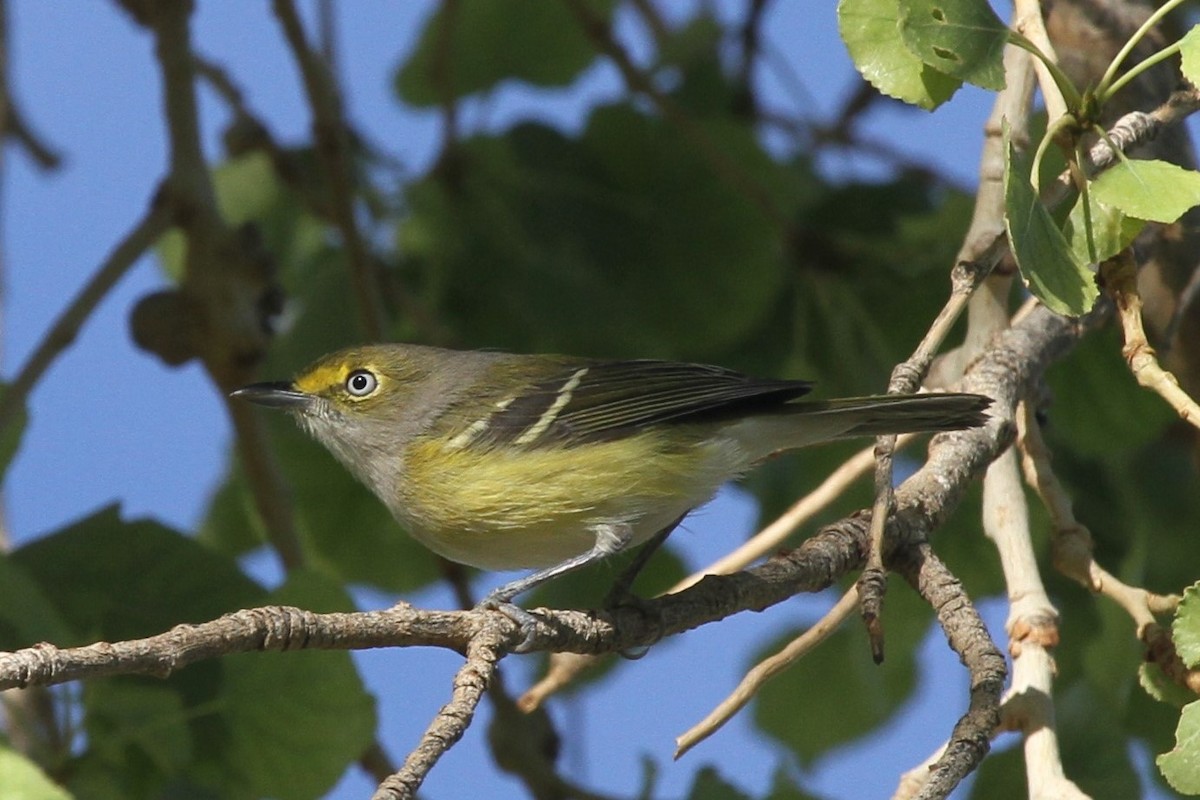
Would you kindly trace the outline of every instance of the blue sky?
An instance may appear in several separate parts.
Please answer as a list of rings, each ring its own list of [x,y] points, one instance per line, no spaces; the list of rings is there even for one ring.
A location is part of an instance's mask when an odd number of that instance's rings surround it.
[[[12,376],[68,300],[144,210],[166,163],[158,81],[149,37],[109,3],[54,3],[14,0],[9,14],[15,91],[30,124],[67,157],[62,171],[44,176],[10,149],[3,184],[3,375]],[[5,488],[5,515],[15,542],[30,540],[115,501],[127,517],[152,516],[186,531],[195,526],[228,460],[230,432],[220,401],[196,365],[171,371],[134,347],[127,333],[128,312],[140,297],[164,283],[153,260],[144,258],[109,296],[31,397],[31,422]],[[563,768],[574,778],[601,791],[631,793],[641,781],[640,759],[647,755],[660,764],[660,797],[682,794],[697,767],[710,762],[751,793],[764,790],[781,754],[740,721],[672,766],[673,738],[701,717],[736,684],[753,653],[785,626],[815,620],[833,598],[819,597],[699,630],[656,647],[648,658],[622,667],[617,677],[551,709],[561,731],[580,734],[567,745]],[[338,6],[342,79],[352,120],[417,175],[425,169],[437,146],[437,118],[400,107],[390,92],[391,71],[403,58],[433,3],[363,0]],[[870,741],[848,748],[817,765],[812,786],[832,797],[887,796],[901,771],[918,762],[945,737],[966,701],[965,675],[939,637],[932,637],[923,648],[922,688],[911,710]],[[193,34],[202,55],[226,66],[245,91],[249,104],[284,142],[307,139],[309,122],[295,66],[283,46],[268,4],[200,0]],[[810,115],[829,114],[853,83],[852,67],[838,41],[832,4],[774,3],[766,33],[771,46],[804,83],[800,96],[775,75],[763,76],[763,94],[780,106]],[[457,655],[408,650],[361,653],[360,664],[380,699],[384,743],[400,759],[447,696]],[[968,89],[936,116],[884,107],[870,114],[867,130],[971,185],[988,97]],[[586,77],[582,91],[566,94],[511,86],[465,108],[464,125],[498,128],[530,114],[561,125],[598,100],[622,92],[615,70],[600,66]],[[522,790],[490,766],[480,721],[431,774],[424,796],[435,798],[465,797],[464,785],[487,786],[490,798],[525,797]],[[701,566],[740,539],[755,520],[751,502],[732,488],[677,534],[692,565]],[[201,96],[208,154],[219,158],[217,133],[226,120],[224,108],[207,92]],[[509,659],[503,669],[510,689],[518,690],[530,680],[533,659]],[[877,175],[878,165],[835,158],[824,165],[833,175]],[[330,797],[365,797],[371,783],[352,772]],[[450,606],[449,595],[434,591],[410,599],[419,604]],[[664,693],[654,687],[686,677],[686,693]],[[993,602],[986,607],[999,635],[1005,609]],[[362,594],[364,606],[390,605],[394,598]],[[742,13],[743,2],[717,2],[723,13]],[[262,558],[253,569],[270,581],[271,566]]]

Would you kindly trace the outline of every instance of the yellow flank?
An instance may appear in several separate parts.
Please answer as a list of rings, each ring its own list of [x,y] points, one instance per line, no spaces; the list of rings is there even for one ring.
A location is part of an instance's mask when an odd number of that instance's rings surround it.
[[[721,448],[731,446],[712,441],[669,444],[654,432],[629,438],[580,446],[503,450],[466,447],[457,449],[437,440],[417,440],[405,459],[404,495],[394,509],[418,539],[438,553],[462,562],[495,570],[553,564],[589,549],[595,541],[595,525],[637,523],[633,543],[644,540],[687,510],[707,500],[728,475],[729,455],[719,457]],[[579,458],[582,447],[590,451],[588,458]]]

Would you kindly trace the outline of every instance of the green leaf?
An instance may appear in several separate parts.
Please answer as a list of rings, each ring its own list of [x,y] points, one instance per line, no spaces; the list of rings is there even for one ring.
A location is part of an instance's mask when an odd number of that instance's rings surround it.
[[[1108,695],[1101,695],[1089,686],[1081,682],[1056,690],[1056,715],[1058,723],[1059,740],[1065,771],[1087,795],[1095,800],[1126,800],[1140,795],[1140,781],[1130,758],[1128,742],[1120,719],[1112,705],[1106,702]]]
[[[1145,222],[1127,216],[1117,208],[1100,202],[1089,192],[1088,197],[1088,215],[1084,214],[1084,195],[1080,194],[1063,228],[1063,233],[1069,242],[1076,263],[1095,265],[1115,255],[1130,245],[1143,228]]]
[[[279,155],[297,185],[284,185],[279,179],[275,163],[266,152],[256,151],[231,159],[212,169],[212,179],[219,210],[226,221],[235,226],[253,222],[262,238],[263,245],[281,267],[285,275],[315,256],[323,245],[326,226],[307,211],[301,201],[301,194],[307,187],[305,180],[318,173],[316,163],[308,164],[293,151],[283,150]],[[179,282],[184,276],[187,242],[179,229],[173,229],[160,238],[156,246],[161,268],[172,281]]]
[[[526,0],[498,3],[488,0],[461,0],[452,4],[442,4],[429,19],[412,54],[395,76],[395,89],[403,102],[427,108],[477,92],[490,90],[505,80],[514,79],[545,87],[568,85],[598,57],[596,49],[566,3]],[[613,0],[584,0],[592,15],[606,26],[612,17]]]
[[[899,26],[905,43],[924,63],[942,72],[986,89],[998,91],[1004,88],[1003,50],[1008,40],[1009,31],[985,0],[898,0],[900,9]]]
[[[755,721],[760,728],[789,747],[806,767],[838,746],[868,735],[897,712],[916,688],[916,666],[914,654],[930,623],[928,607],[906,586],[894,581],[887,602],[888,657],[884,664],[876,665],[871,659],[863,625],[845,624],[797,664],[765,685],[754,704]],[[756,662],[780,649],[786,642],[778,641],[754,658]],[[820,721],[812,724],[797,724],[797,720]]]
[[[1200,666],[1200,581],[1188,587],[1176,612],[1172,627],[1172,635],[1178,654],[1186,666],[1190,669]]]
[[[839,32],[858,70],[867,81],[882,93],[920,107],[931,110],[950,99],[963,82],[926,64],[905,45],[898,26],[899,0],[840,0],[838,7]]]
[[[1132,217],[1164,223],[1174,222],[1187,210],[1200,204],[1200,172],[1189,170],[1167,162],[1155,160],[1134,160],[1124,159],[1092,181],[1091,191],[1098,201],[1120,209]]]
[[[1053,393],[1053,403],[1048,410],[1050,425],[1056,436],[1065,438],[1075,452],[1095,459],[1118,453],[1124,454],[1159,439],[1165,427],[1177,417],[1159,397],[1137,385],[1121,353],[1121,340],[1118,332],[1110,328],[1087,335],[1069,358],[1051,366],[1047,373],[1047,379]]]
[[[1194,85],[1200,85],[1200,25],[1194,25],[1180,41],[1181,59],[1181,70],[1184,76]]]
[[[75,640],[71,627],[34,579],[5,554],[0,554],[0,650],[16,650],[43,641],[62,643]]]
[[[72,795],[48,778],[45,774],[34,762],[0,742],[0,783],[4,796],[10,800],[71,800]]]
[[[132,758],[144,757],[160,775],[171,775],[183,769],[193,756],[192,740],[182,699],[176,688],[142,679],[125,678],[90,682],[84,688],[85,723],[90,751],[116,771],[130,767]]]
[[[349,653],[330,651],[289,651],[240,654],[221,661],[224,675],[221,716],[227,727],[229,768],[243,779],[254,795],[290,799],[322,796],[373,741],[376,719],[373,698],[366,692]],[[291,574],[286,584],[267,598],[270,603],[326,611],[353,610],[353,604],[341,588],[311,572]]]
[[[704,766],[697,770],[692,786],[686,796],[687,800],[750,800],[750,796],[730,782],[726,781],[714,767]]]
[[[770,791],[764,800],[818,800],[818,796],[806,791],[796,784],[785,768],[779,767],[774,774]]]
[[[0,479],[4,476],[18,451],[28,422],[27,409],[23,404],[5,428],[0,431]],[[0,397],[10,389],[7,383],[0,382]]]
[[[1067,240],[1035,193],[1029,179],[1030,165],[1011,143],[1006,125],[1005,132],[1006,163],[1004,176],[1006,207],[1005,220],[1011,247],[1024,279],[1031,292],[1049,308],[1057,313],[1078,317],[1090,310],[1099,294],[1093,275],[1084,262],[1077,261]]]
[[[136,638],[163,632],[178,623],[205,621],[261,600],[263,591],[240,571],[235,562],[158,523],[146,520],[123,521],[114,505],[53,534],[31,542],[11,554],[11,561],[39,584],[41,590],[85,642],[96,639],[117,640]]]
[[[1200,794],[1200,700],[1190,704],[1183,709],[1176,732],[1176,746],[1172,750],[1157,757],[1156,763],[1163,775],[1174,789],[1185,794]]]
[[[1148,695],[1158,701],[1181,709],[1196,699],[1196,694],[1188,690],[1166,676],[1156,664],[1141,663],[1138,668],[1139,684]]]
[[[623,105],[596,109],[579,140],[539,124],[524,124],[499,137],[481,136],[462,143],[463,165],[454,181],[439,172],[411,188],[411,214],[400,226],[401,247],[427,290],[427,305],[442,308],[466,345],[501,347],[522,351],[559,351],[608,356],[702,358],[743,341],[773,309],[786,278],[777,228],[757,203],[714,178],[710,165],[674,126]],[[778,207],[790,210],[797,180],[771,161],[749,127],[726,120],[702,122],[706,137],[743,173],[765,188]]]

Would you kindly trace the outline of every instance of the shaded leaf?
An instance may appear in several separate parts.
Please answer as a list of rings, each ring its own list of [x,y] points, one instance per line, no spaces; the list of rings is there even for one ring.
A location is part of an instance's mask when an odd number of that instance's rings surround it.
[[[1099,294],[1093,275],[1084,262],[1077,261],[1068,242],[1049,213],[1039,200],[1029,180],[1030,168],[1026,158],[1012,145],[1006,126],[1005,205],[1005,221],[1012,250],[1026,284],[1032,293],[1051,310],[1064,315],[1077,316],[1089,311]]]
[[[766,733],[780,741],[794,752],[804,766],[841,745],[867,735],[898,711],[916,687],[915,651],[930,622],[929,610],[907,586],[894,585],[888,595],[888,659],[878,667],[870,657],[866,635],[861,625],[844,625],[798,663],[763,686],[754,704],[755,723]],[[755,662],[780,649],[787,641],[776,641],[755,658]],[[797,720],[820,721],[813,724],[797,724]]]
[[[818,796],[806,791],[798,785],[794,781],[784,768],[778,768],[774,774],[770,791],[764,800],[818,800]]]
[[[1117,331],[1110,328],[1087,335],[1069,358],[1051,366],[1047,373],[1047,380],[1053,392],[1051,405],[1046,408],[1048,423],[1055,435],[1064,438],[1077,453],[1098,457],[1125,452],[1155,441],[1175,416],[1169,407],[1153,393],[1138,386],[1121,353],[1121,340]]]
[[[159,683],[151,683],[144,679],[126,679],[89,682],[84,691],[85,719],[91,752],[117,772],[133,766],[135,756],[143,758],[161,775],[170,775],[183,769],[193,756],[192,742],[183,703],[177,690]]]
[[[596,49],[566,3],[532,0],[498,3],[487,0],[462,0],[452,4],[442,4],[429,18],[411,56],[397,73],[394,86],[401,100],[412,105],[428,107],[492,88],[510,78],[541,86],[567,86],[597,57]],[[607,25],[614,5],[613,0],[585,0],[592,14]]]
[[[62,643],[75,640],[69,623],[45,594],[37,582],[5,554],[0,554],[0,650],[14,650],[43,641]]]
[[[1123,159],[1101,174],[1092,183],[1091,191],[1099,201],[1120,209],[1132,217],[1166,223],[1173,222],[1189,209],[1200,204],[1200,172],[1189,170],[1167,162],[1155,160],[1135,160]]]
[[[280,181],[274,164],[266,153],[255,151],[226,161],[212,169],[212,180],[219,210],[228,223],[235,226],[253,222],[265,248],[282,268],[285,276],[315,256],[323,245],[326,226],[304,209],[299,197]],[[184,275],[186,251],[185,236],[177,229],[171,229],[155,244],[161,268],[172,281],[179,282]],[[314,163],[309,170],[316,171]]]
[[[1140,796],[1140,781],[1130,758],[1128,743],[1121,721],[1111,705],[1086,684],[1076,683],[1060,690],[1056,689],[1056,716],[1058,723],[1059,740],[1065,772],[1093,800],[1123,800]]]
[[[1200,793],[1200,701],[1195,701],[1183,709],[1176,732],[1176,745],[1174,749],[1157,757],[1156,763],[1164,776],[1173,788],[1183,793],[1195,795]]]
[[[838,7],[839,32],[858,70],[867,81],[882,93],[920,107],[931,110],[948,100],[961,85],[961,81],[924,63],[905,44],[897,21],[899,16],[899,0],[840,0]]]
[[[114,505],[50,535],[36,540],[13,552],[10,560],[40,585],[42,592],[72,624],[77,636],[86,641],[131,639],[160,633],[178,623],[211,620],[226,612],[253,604],[262,598],[263,590],[241,573],[235,562],[153,521],[123,521]]]
[[[1004,88],[1003,50],[1008,40],[1009,31],[985,0],[899,0],[900,13],[899,26],[905,43],[923,62],[942,72],[984,88],[998,91]]]
[[[692,784],[686,796],[687,800],[750,800],[750,796],[734,785],[724,779],[714,767],[704,766],[697,770]]]
[[[733,345],[751,332],[769,310],[785,278],[776,229],[758,204],[715,180],[708,163],[673,126],[623,105],[596,109],[581,139],[575,140],[542,125],[524,124],[500,137],[478,137],[462,144],[463,157],[471,167],[454,179],[437,174],[411,188],[412,213],[400,226],[401,247],[421,274],[429,305],[443,308],[466,344],[526,351],[564,351],[587,355],[696,358]],[[792,188],[746,126],[722,121],[704,122],[705,133],[739,169],[767,188],[783,208]]]
[[[243,778],[256,796],[291,798],[315,798],[325,793],[372,742],[376,723],[374,701],[366,691],[348,652],[293,651],[244,654],[223,659],[224,689],[221,715],[228,728],[228,765]],[[353,610],[353,605],[342,589],[313,573],[293,573],[283,587],[269,596],[269,603],[326,611]]]

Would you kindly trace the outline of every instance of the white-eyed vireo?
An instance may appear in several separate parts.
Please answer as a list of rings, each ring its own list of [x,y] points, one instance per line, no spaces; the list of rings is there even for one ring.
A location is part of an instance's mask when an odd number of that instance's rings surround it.
[[[970,394],[891,395],[811,402],[797,401],[811,389],[809,382],[755,378],[717,366],[649,360],[609,361],[557,356],[450,350],[417,345],[385,344],[345,349],[322,358],[289,383],[257,383],[232,393],[258,404],[286,409],[384,502],[401,524],[424,545],[450,560],[491,570],[539,569],[499,588],[482,601],[527,624],[531,618],[509,603],[516,596],[548,580],[649,539],[713,496],[718,487],[774,453],[843,437],[962,429],[982,424],[988,398]]]

